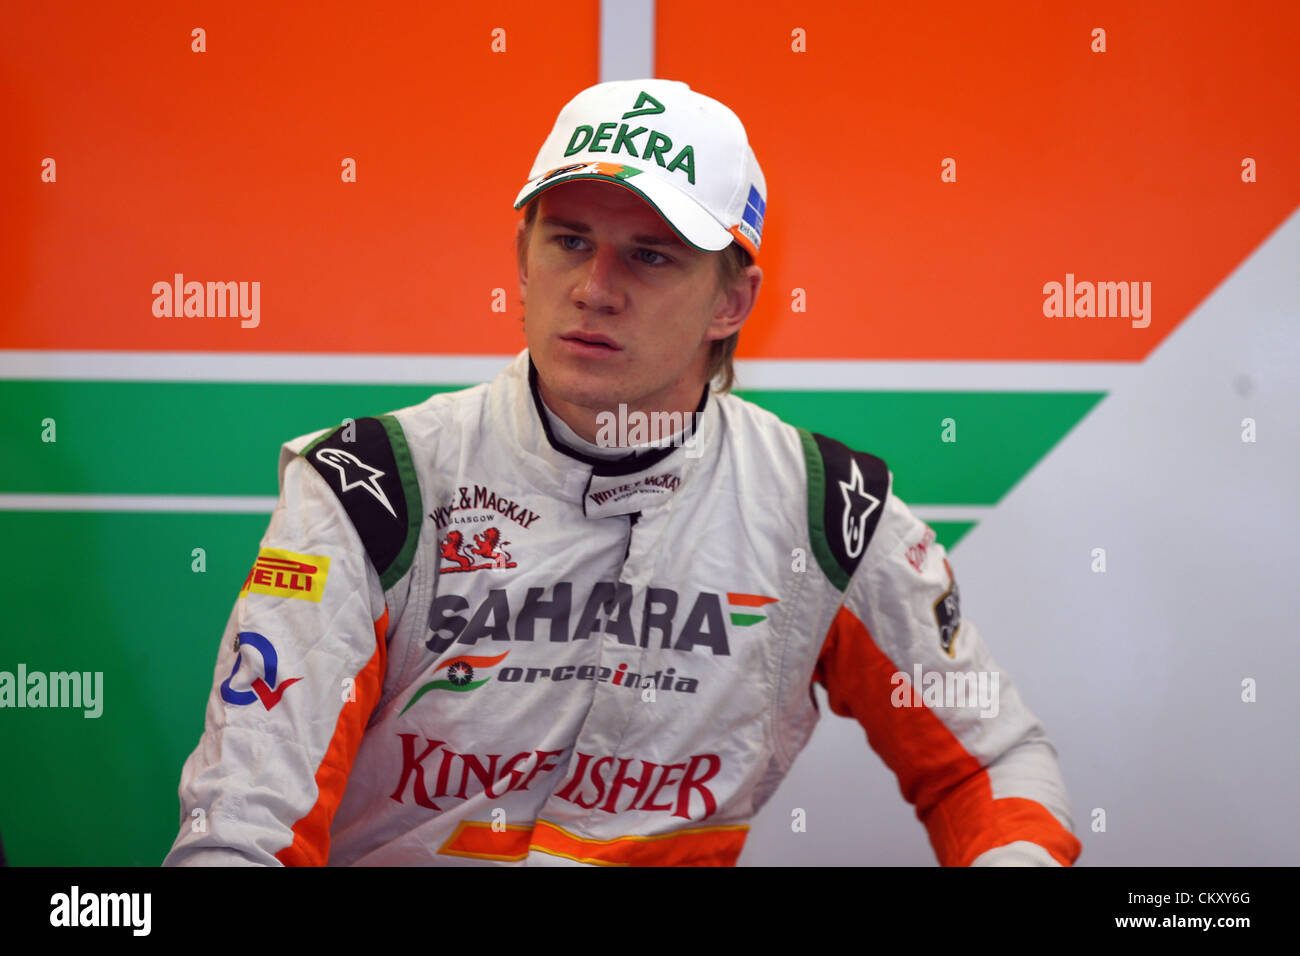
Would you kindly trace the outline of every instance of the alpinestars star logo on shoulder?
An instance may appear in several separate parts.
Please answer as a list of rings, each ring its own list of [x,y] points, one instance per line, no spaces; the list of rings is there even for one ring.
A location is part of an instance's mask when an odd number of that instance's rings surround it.
[[[849,482],[840,480],[838,484],[843,496],[844,506],[842,514],[842,531],[845,551],[850,558],[856,558],[861,554],[866,542],[866,528],[867,520],[880,504],[880,500],[866,491],[864,479],[856,460],[851,460],[851,473]]]
[[[335,448],[326,448],[314,453],[317,460],[335,469],[339,475],[342,493],[358,488],[368,493],[391,515],[396,518],[396,513],[378,480],[387,474],[379,469],[367,464],[351,453]]]

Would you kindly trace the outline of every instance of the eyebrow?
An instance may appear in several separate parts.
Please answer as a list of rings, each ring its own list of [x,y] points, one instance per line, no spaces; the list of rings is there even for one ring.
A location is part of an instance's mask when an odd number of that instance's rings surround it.
[[[558,227],[582,234],[590,233],[591,229],[587,224],[577,221],[567,220],[553,216],[544,216],[541,221],[545,225]],[[643,234],[632,237],[632,241],[639,245],[656,246],[680,246],[684,244],[674,236],[667,237]]]

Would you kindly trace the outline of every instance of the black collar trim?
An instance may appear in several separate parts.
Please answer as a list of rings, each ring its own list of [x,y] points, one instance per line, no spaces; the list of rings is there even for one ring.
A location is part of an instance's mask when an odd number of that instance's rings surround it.
[[[593,475],[615,477],[633,474],[654,466],[678,450],[676,446],[671,445],[642,452],[630,452],[626,457],[614,459],[596,458],[572,448],[559,440],[553,432],[540,395],[537,371],[530,354],[529,359],[529,383],[535,408],[549,443],[556,451],[593,468]],[[706,382],[694,415],[688,418],[687,435],[693,434],[698,415],[702,414],[707,404],[709,390]]]

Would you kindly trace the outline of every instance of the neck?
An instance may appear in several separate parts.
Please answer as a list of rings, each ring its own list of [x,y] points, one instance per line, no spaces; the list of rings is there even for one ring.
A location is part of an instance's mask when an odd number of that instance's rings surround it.
[[[668,434],[673,434],[691,420],[690,416],[699,409],[706,382],[683,380],[652,396],[648,396],[633,404],[621,403],[621,407],[601,409],[593,408],[566,401],[550,390],[539,375],[538,390],[547,407],[579,436],[586,441],[608,447],[630,447],[639,443],[629,441],[629,431],[639,418],[646,422],[676,422]],[[668,435],[647,435],[643,442]]]

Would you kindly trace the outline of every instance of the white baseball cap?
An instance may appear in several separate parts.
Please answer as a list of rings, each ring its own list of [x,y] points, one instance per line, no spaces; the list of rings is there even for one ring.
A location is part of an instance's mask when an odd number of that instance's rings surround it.
[[[528,182],[519,193],[513,205],[517,210],[543,191],[562,182],[586,179],[608,180],[634,192],[658,212],[686,244],[701,251],[720,251],[735,240],[756,258],[760,246],[766,205],[766,183],[742,123],[733,111],[718,101],[691,90],[687,83],[662,79],[609,81],[585,89],[565,105],[532,166]]]

